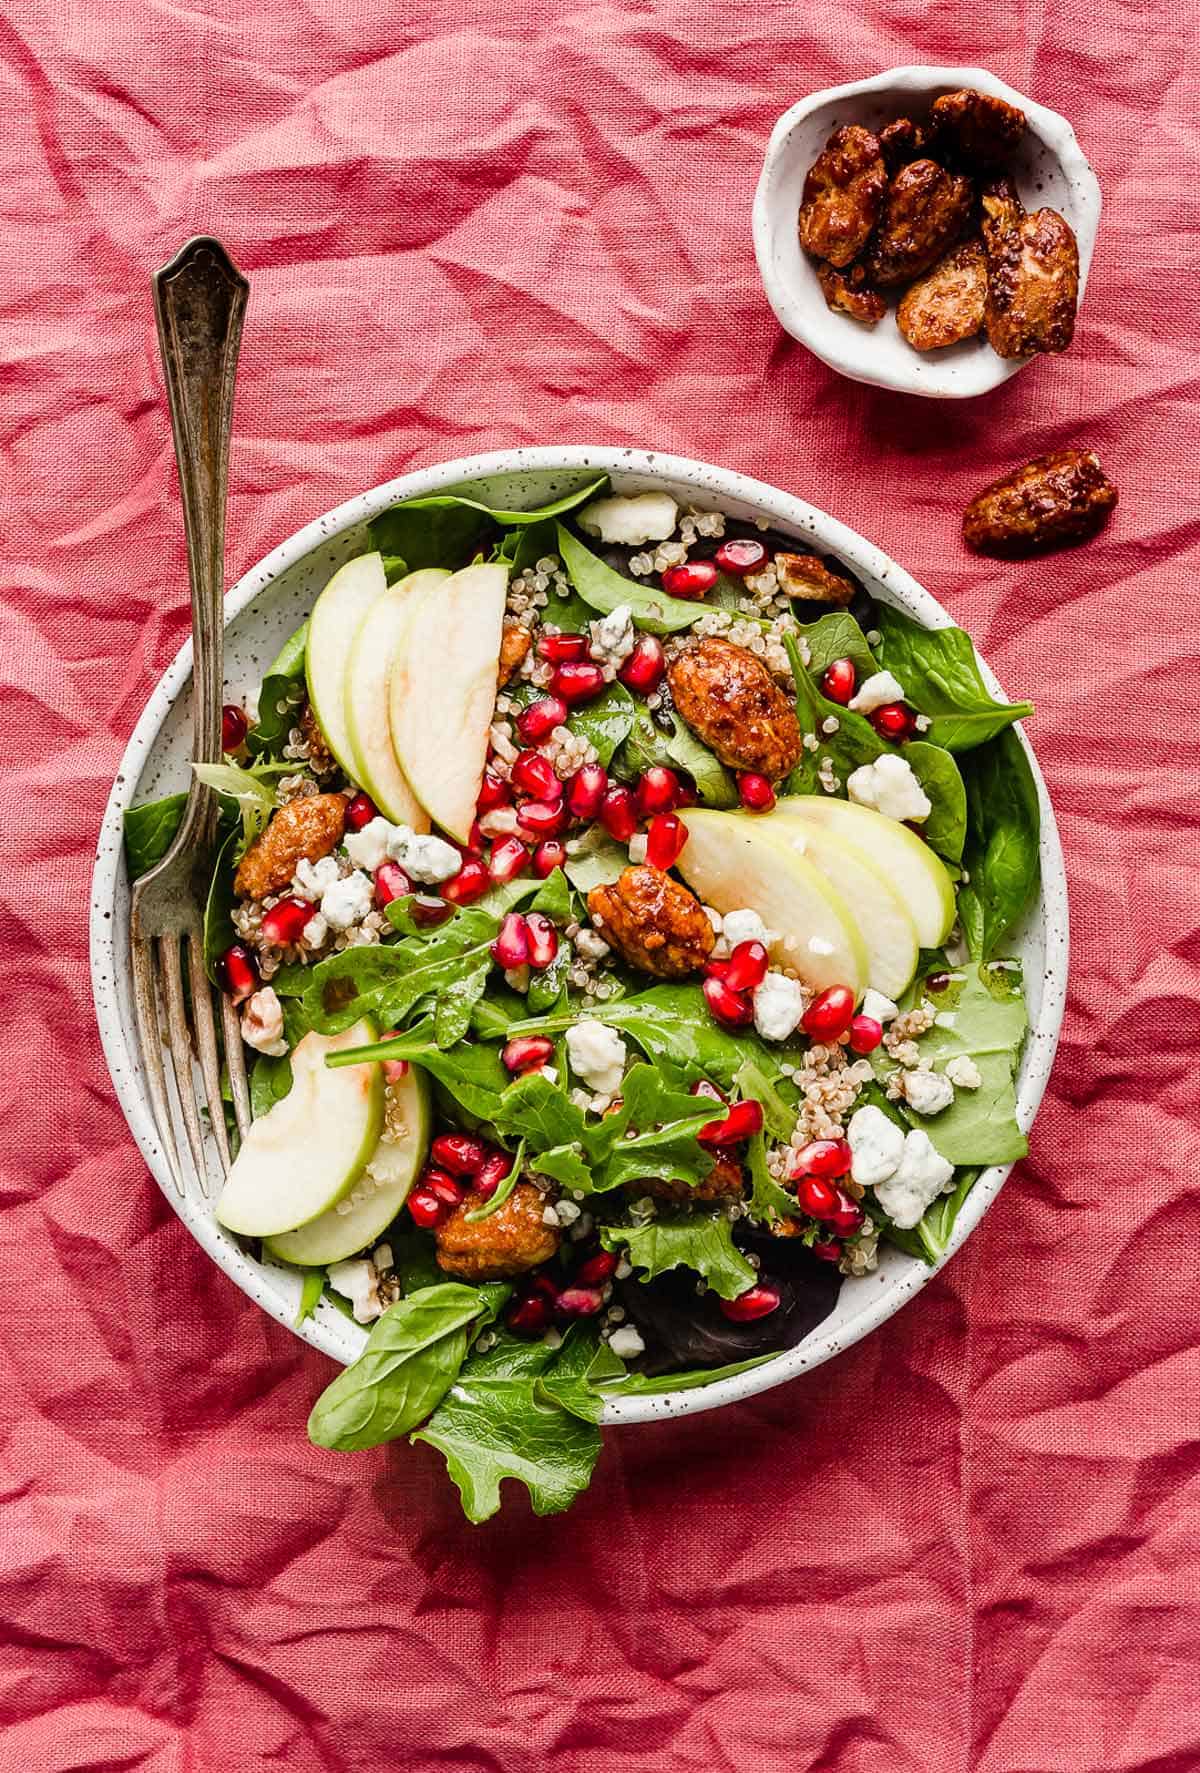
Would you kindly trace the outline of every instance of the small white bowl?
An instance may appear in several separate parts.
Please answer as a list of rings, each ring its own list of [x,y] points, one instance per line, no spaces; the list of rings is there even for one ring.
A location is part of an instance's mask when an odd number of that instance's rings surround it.
[[[874,330],[827,308],[811,261],[798,244],[798,216],[805,177],[834,128],[851,122],[876,130],[900,115],[923,119],[938,94],[970,86],[1021,108],[1029,124],[1023,142],[1007,164],[1027,208],[1050,207],[1062,214],[1076,234],[1080,260],[1079,297],[1082,301],[1099,221],[1101,200],[1098,182],[1066,119],[1022,95],[982,68],[909,66],[890,70],[863,81],[813,93],[784,112],[772,132],[752,209],[755,250],[766,293],[781,326],[829,366],[854,381],[933,398],[965,398],[988,392],[1022,369],[1031,359],[1001,359],[983,337],[929,353],[918,353],[901,337],[893,308]]]

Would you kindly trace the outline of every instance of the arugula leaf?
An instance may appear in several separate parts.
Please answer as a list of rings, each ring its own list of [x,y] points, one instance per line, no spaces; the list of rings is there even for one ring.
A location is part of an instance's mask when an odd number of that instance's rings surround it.
[[[683,1265],[700,1275],[721,1298],[735,1298],[756,1282],[756,1270],[732,1242],[732,1223],[725,1214],[697,1210],[658,1215],[641,1225],[602,1226],[600,1233],[601,1242],[608,1250],[626,1249],[633,1267],[643,1270],[648,1281],[669,1270]]]
[[[342,1031],[365,1014],[373,1014],[384,1028],[399,1027],[419,1005],[433,1002],[435,1043],[445,1048],[460,1040],[470,1026],[473,1009],[485,990],[491,968],[490,946],[498,933],[500,919],[478,905],[458,911],[448,922],[432,930],[418,931],[392,944],[352,947],[330,956],[311,969],[303,1004],[314,1027],[327,1034]]]
[[[123,816],[123,836],[128,876],[134,881],[155,866],[166,853],[179,827],[187,797],[186,792],[178,792],[148,803],[126,809]]]
[[[466,1354],[469,1327],[493,1315],[498,1303],[481,1289],[447,1281],[400,1299],[379,1318],[360,1356],[329,1385],[313,1407],[307,1428],[313,1444],[346,1451],[379,1445],[413,1428],[434,1410],[454,1382]]]
[[[569,880],[561,867],[556,867],[540,884],[528,907],[530,911],[540,912],[560,926],[564,926],[578,916],[579,908]]]
[[[954,752],[967,751],[993,738],[1013,722],[1033,714],[1032,703],[997,703],[985,686],[971,638],[959,627],[928,630],[891,607],[881,605],[875,619],[881,637],[877,650],[882,668],[892,671],[904,687],[906,699],[933,720],[928,739]]]
[[[630,1182],[653,1178],[697,1184],[712,1170],[714,1158],[696,1139],[698,1128],[713,1117],[713,1104],[706,1098],[675,1089],[659,1067],[639,1062],[628,1070],[623,1081],[620,1105],[597,1121],[583,1127],[582,1146],[591,1170],[591,1189],[605,1192]]]
[[[557,551],[576,590],[584,601],[594,609],[606,614],[624,605],[629,607],[638,628],[659,634],[675,632],[692,626],[703,612],[703,605],[670,597],[659,589],[616,572],[590,551],[582,542],[560,523],[557,528]]]
[[[752,1191],[749,1203],[749,1213],[752,1218],[771,1224],[781,1218],[793,1218],[797,1216],[797,1201],[770,1174],[767,1166],[764,1134],[760,1132],[751,1138],[748,1149],[748,1162]]]
[[[516,1079],[505,1091],[493,1117],[497,1131],[503,1136],[522,1137],[534,1153],[582,1141],[585,1122],[584,1114],[570,1099],[563,1087],[537,1071]],[[536,1167],[536,1159],[530,1158],[531,1166]]]
[[[670,1373],[656,1376],[633,1372],[596,1381],[605,1396],[657,1395],[698,1388],[729,1378],[750,1370],[776,1357],[774,1351],[742,1361],[728,1364],[720,1367]]]
[[[463,563],[491,527],[513,528],[534,526],[571,511],[598,493],[607,483],[607,476],[592,474],[571,492],[548,504],[525,511],[499,509],[476,497],[461,493],[445,493],[406,501],[382,512],[369,525],[372,547],[385,554],[401,554],[411,571],[430,566],[451,566]]]
[[[257,721],[247,735],[246,744],[251,757],[279,758],[307,693],[305,678],[305,656],[308,628],[307,621],[291,636],[266,672],[259,694]]]
[[[519,1143],[510,1168],[506,1175],[500,1180],[493,1193],[482,1206],[473,1209],[464,1216],[467,1223],[476,1223],[486,1220],[499,1210],[511,1196],[521,1176],[525,1151],[525,1143],[523,1138]]]
[[[959,891],[959,913],[973,956],[990,960],[1034,896],[1040,877],[1040,809],[1037,790],[1026,754],[1015,732],[1007,731],[963,760],[969,816],[969,833],[963,859],[969,878]]]
[[[650,767],[663,764],[684,770],[692,778],[701,803],[722,809],[737,806],[739,798],[734,776],[696,736],[677,712],[671,714],[675,733],[667,734],[656,726],[644,701],[637,701],[632,728],[616,760],[616,773],[630,782]]]
[[[406,1032],[392,1038],[326,1055],[326,1063],[331,1069],[372,1059],[403,1059],[416,1064],[436,1078],[468,1114],[480,1120],[494,1121],[500,1110],[501,1100],[511,1080],[494,1045],[461,1042],[445,1052],[435,1044],[433,1018],[427,1017]]]
[[[536,1515],[564,1511],[589,1484],[602,1441],[596,1421],[603,1400],[586,1398],[587,1378],[595,1356],[594,1341],[574,1330],[558,1349],[502,1334],[493,1348],[473,1354],[425,1427],[411,1438],[429,1443],[443,1453],[469,1519],[476,1523],[491,1517],[500,1506],[500,1484],[512,1477],[527,1487]],[[585,1420],[580,1410],[587,1407],[592,1420]]]
[[[320,1301],[324,1290],[325,1274],[321,1268],[306,1269],[303,1274],[300,1298],[296,1315],[293,1321],[296,1327],[302,1325],[313,1313]]]

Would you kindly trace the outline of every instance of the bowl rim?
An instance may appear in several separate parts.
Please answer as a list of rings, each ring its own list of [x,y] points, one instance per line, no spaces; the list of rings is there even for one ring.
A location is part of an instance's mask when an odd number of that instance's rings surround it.
[[[752,233],[759,272],[769,304],[782,328],[833,370],[853,381],[927,399],[974,399],[991,392],[1035,360],[1037,355],[1008,361],[995,356],[995,374],[980,387],[934,387],[891,373],[878,374],[871,366],[872,333],[845,322],[845,345],[839,343],[842,333],[829,335],[836,342],[826,345],[802,318],[789,286],[777,270],[773,246],[780,227],[795,225],[776,215],[775,185],[784,151],[794,128],[817,110],[865,94],[893,89],[921,95],[970,85],[1022,109],[1033,132],[1048,146],[1077,190],[1082,222],[1076,230],[1080,261],[1078,308],[1082,307],[1103,202],[1098,181],[1067,117],[1023,94],[987,69],[979,67],[905,64],[856,81],[816,91],[801,98],[777,118],[768,142],[752,206]]]
[[[951,626],[952,619],[937,600],[880,548],[810,503],[759,480],[695,460],[643,449],[576,445],[518,448],[484,453],[406,472],[347,500],[297,530],[242,576],[225,598],[226,626],[283,572],[341,533],[401,499],[418,497],[490,475],[531,471],[597,471],[692,487],[698,499],[708,496],[749,504],[786,528],[818,536],[826,550],[886,589],[899,605],[931,627]],[[146,1162],[171,1208],[226,1275],[283,1326],[343,1364],[347,1358],[343,1329],[333,1330],[316,1313],[298,1326],[278,1294],[264,1289],[259,1267],[220,1233],[208,1202],[194,1216],[183,1212],[156,1136],[133,1043],[123,1022],[116,981],[129,959],[118,950],[119,904],[128,891],[121,840],[122,813],[133,801],[145,761],[192,670],[190,636],[157,681],[123,752],[104,812],[91,887],[89,930],[92,990],[101,1042],[119,1104]],[[879,1327],[933,1278],[979,1224],[1013,1167],[1007,1163],[986,1169],[968,1195],[946,1252],[935,1268],[915,1259],[891,1284],[881,1287],[834,1336],[819,1325],[798,1345],[758,1367],[692,1391],[611,1399],[603,1407],[606,1426],[697,1413],[747,1399],[828,1360]],[[1037,759],[1019,724],[1016,729],[1031,766],[1041,808],[1041,888],[1035,908],[1044,924],[1043,996],[1036,1024],[1032,1019],[1018,1077],[1017,1119],[1027,1133],[1042,1099],[1055,1052],[1065,1004],[1069,944],[1066,877],[1055,819]],[[1004,694],[985,660],[982,673],[993,693]],[[1055,902],[1056,916],[1046,915],[1048,897]]]

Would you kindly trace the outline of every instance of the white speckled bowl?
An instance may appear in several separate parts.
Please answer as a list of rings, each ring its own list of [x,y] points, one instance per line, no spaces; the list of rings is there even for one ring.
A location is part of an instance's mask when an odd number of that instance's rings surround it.
[[[301,620],[335,567],[363,546],[365,522],[392,502],[503,474],[505,506],[534,505],[575,483],[583,470],[604,469],[620,492],[663,487],[682,500],[750,519],[761,515],[805,544],[840,557],[872,593],[936,628],[951,620],[941,606],[894,562],[855,532],[795,497],[727,470],[636,449],[546,448],[500,452],[416,471],[355,497],[294,535],[245,576],[226,599],[226,675],[233,694],[256,691],[265,667]],[[91,967],[99,1029],[116,1091],[135,1139],[165,1196],[201,1245],[230,1278],[287,1328],[293,1325],[300,1287],[295,1271],[253,1260],[215,1223],[208,1201],[177,1199],[157,1141],[137,1053],[128,953],[129,888],[121,848],[121,815],[129,805],[184,786],[190,737],[191,643],[184,646],[156,687],[131,737],[105,811],[91,891]],[[879,1326],[927,1282],[932,1270],[895,1249],[887,1249],[875,1274],[844,1283],[835,1312],[798,1347],[751,1371],[700,1390],[614,1401],[606,1407],[606,1422],[629,1422],[714,1408],[764,1390],[830,1358]],[[1015,945],[1025,962],[1032,1031],[1018,1073],[1018,1117],[1028,1130],[1045,1089],[1063,1012],[1067,970],[1067,900],[1062,855],[1052,810],[1031,752],[1042,807],[1042,890]],[[340,1362],[355,1358],[366,1334],[326,1301],[297,1333]],[[990,1169],[977,1181],[958,1220],[950,1253],[959,1247],[996,1197],[1009,1171],[1005,1166]],[[219,1169],[211,1151],[210,1176],[215,1191]]]
[[[1075,232],[1079,246],[1081,306],[1099,221],[1101,200],[1098,182],[1065,118],[1027,98],[982,68],[905,66],[862,81],[816,92],[792,106],[777,122],[769,142],[753,206],[753,230],[756,255],[767,296],[781,326],[829,366],[852,380],[930,398],[965,398],[988,392],[1015,374],[1032,359],[1001,360],[983,338],[921,354],[908,345],[897,329],[894,306],[873,330],[827,308],[811,261],[800,248],[797,221],[805,177],[835,126],[853,122],[875,130],[902,114],[923,117],[939,93],[971,86],[1023,109],[1029,122],[1024,142],[1008,164],[1027,208],[1049,206],[1063,215]]]

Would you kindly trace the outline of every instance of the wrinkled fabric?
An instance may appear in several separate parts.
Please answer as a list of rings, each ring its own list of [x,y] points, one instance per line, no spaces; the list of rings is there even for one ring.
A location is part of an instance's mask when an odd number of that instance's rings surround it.
[[[9,1],[0,22],[0,424],[4,505],[0,701],[4,999],[0,1765],[37,1772],[404,1768],[411,1773],[625,1773],[814,1768],[822,1773],[1182,1773],[1200,1766],[1200,1400],[1195,1268],[1200,962],[1194,604],[1199,570],[1196,39],[1177,7],[938,7],[462,2]],[[1058,1062],[1027,1161],[964,1251],[898,1319],[813,1375],[719,1415],[609,1433],[592,1489],[568,1516],[539,1522],[515,1492],[498,1519],[472,1530],[431,1448],[335,1456],[307,1444],[304,1418],[331,1365],[258,1311],[194,1246],[145,1172],[112,1095],[94,1027],[86,964],[86,893],[100,811],[129,729],[187,626],[185,560],[148,289],[149,273],[196,230],[217,231],[252,279],[230,482],[230,579],[316,513],[406,467],[512,443],[647,444],[746,470],[804,495],[881,543],[969,626],[1007,687],[1037,701],[1032,734],[1058,810],[1073,893],[1072,990]],[[1075,348],[967,405],[924,403],[842,382],[777,330],[751,254],[749,204],[774,116],[801,93],[909,60],[979,62],[1070,115],[1103,185],[1105,214]],[[1095,445],[1121,491],[1114,522],[1088,547],[1025,567],[971,559],[958,538],[961,508],[981,485],[1034,452]]]

